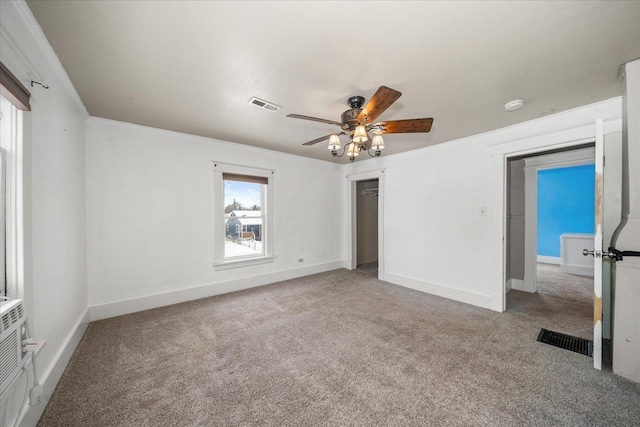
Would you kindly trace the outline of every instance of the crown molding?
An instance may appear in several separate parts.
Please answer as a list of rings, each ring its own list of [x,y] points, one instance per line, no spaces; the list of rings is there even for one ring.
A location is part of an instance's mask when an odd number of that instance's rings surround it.
[[[17,13],[22,19],[25,26],[31,34],[37,43],[40,49],[53,69],[62,84],[62,85],[79,110],[86,118],[89,114],[85,106],[77,92],[54,50],[28,6],[24,0],[15,0],[10,2],[15,8]],[[39,74],[16,43],[14,41],[14,56],[25,58],[21,61],[24,66],[27,72],[33,72],[36,78]],[[9,36],[8,40],[13,40]],[[4,31],[2,36],[5,37]]]
[[[25,80],[25,76],[32,80],[40,81],[44,83],[44,79],[33,64],[23,53],[19,46],[11,36],[7,29],[0,23],[0,46],[2,49],[3,54],[10,56],[11,64],[17,64],[17,66],[21,68],[21,72],[13,71],[17,78],[23,78],[21,82],[26,88],[30,82]],[[7,65],[6,61],[3,62]]]

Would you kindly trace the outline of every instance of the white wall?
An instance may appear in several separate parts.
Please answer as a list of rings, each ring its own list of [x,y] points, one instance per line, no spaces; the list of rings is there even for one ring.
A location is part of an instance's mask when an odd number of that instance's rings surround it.
[[[32,93],[30,113],[25,113],[24,128],[24,285],[25,306],[32,334],[37,341],[47,340],[36,360],[38,379],[45,385],[45,398],[49,398],[88,322],[87,309],[88,305],[86,279],[85,164],[85,110],[51,48],[25,3],[1,1],[0,6],[1,40],[0,59]],[[23,422],[27,425],[34,424],[45,407],[46,401],[30,409]],[[48,90],[30,86],[31,78],[51,86]]]
[[[595,137],[595,118],[605,118],[605,133],[620,132],[622,124],[622,106],[620,97],[505,128],[413,151],[366,161],[355,162],[345,166],[345,174],[377,170],[384,170],[384,238],[385,280],[397,284],[499,311],[504,310],[505,264],[504,237],[506,230],[506,161],[508,157],[581,144]],[[345,265],[350,265],[350,251],[346,248],[344,254],[346,260]],[[385,143],[393,144],[393,135],[389,135]],[[486,216],[480,215],[480,207],[486,208]],[[345,235],[349,234],[349,224],[345,224]]]
[[[91,117],[87,122],[87,199],[89,300],[93,319],[101,318],[235,290],[342,267],[341,166],[327,162],[206,138]],[[219,271],[213,269],[213,161],[274,169],[274,263]]]
[[[622,210],[624,221],[616,232],[615,245],[618,250],[629,251],[640,251],[640,189],[640,120],[640,58],[625,64],[625,94],[624,98],[625,120],[625,128],[623,133]],[[613,371],[618,374],[634,381],[640,382],[640,318],[640,285],[640,257],[626,257],[621,261],[616,263],[615,272],[616,276],[614,296]]]
[[[488,241],[490,231],[488,217],[479,215],[479,208],[488,206],[490,198],[490,189],[488,185],[488,173],[490,166],[490,158],[481,144],[463,144],[453,142],[386,157],[353,163],[346,166],[346,174],[385,168],[384,203],[384,258],[385,280],[394,283],[485,307],[489,307],[490,271],[490,252],[483,243]],[[386,144],[393,144],[393,135],[389,135]]]

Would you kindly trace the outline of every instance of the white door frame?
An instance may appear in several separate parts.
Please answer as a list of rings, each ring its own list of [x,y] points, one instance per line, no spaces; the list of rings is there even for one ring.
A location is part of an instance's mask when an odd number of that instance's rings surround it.
[[[535,139],[492,147],[491,166],[491,184],[494,189],[492,201],[492,211],[500,214],[494,215],[491,225],[492,229],[490,247],[492,251],[497,256],[492,257],[492,287],[490,308],[502,312],[506,310],[506,273],[507,243],[504,238],[507,234],[507,200],[508,186],[507,162],[514,157],[521,157],[558,149],[574,147],[594,142],[595,136],[595,126],[591,124],[587,126],[583,126],[565,134],[546,135],[543,141]],[[605,133],[618,131],[621,126],[621,122],[613,121]]]
[[[357,194],[356,185],[358,181],[365,181],[374,179],[378,179],[378,279],[383,281],[385,272],[384,265],[384,189],[385,169],[355,173],[346,175],[347,185],[346,197],[347,215],[346,227],[347,245],[347,259],[345,267],[352,270],[357,268],[357,226],[356,228],[357,214],[356,206]]]
[[[502,129],[491,134],[493,141],[488,143],[486,150],[490,157],[488,168],[490,177],[491,197],[489,205],[490,232],[487,250],[491,252],[490,263],[490,309],[497,311],[504,311],[506,307],[505,270],[506,262],[506,222],[505,218],[507,189],[507,158],[575,146],[595,141],[595,119],[604,118],[604,134],[622,132],[622,98],[602,102],[524,123],[520,125]]]

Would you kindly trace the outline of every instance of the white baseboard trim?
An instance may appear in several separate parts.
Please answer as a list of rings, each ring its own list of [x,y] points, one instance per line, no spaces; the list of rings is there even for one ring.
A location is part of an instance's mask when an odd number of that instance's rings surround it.
[[[511,278],[507,283],[507,289],[511,289],[515,290],[524,291],[524,280],[519,279],[515,279]]]
[[[352,260],[348,259],[350,260],[345,260],[341,263],[343,263],[343,268],[349,270],[353,270],[357,269],[357,266],[352,265]]]
[[[575,265],[561,265],[561,272],[569,274],[585,276],[594,277],[594,268],[585,266]]]
[[[537,262],[540,263],[550,264],[559,265],[561,264],[561,258],[559,257],[545,256],[538,255],[537,258]]]
[[[461,302],[484,308],[491,309],[491,299],[490,295],[480,294],[460,289],[452,288],[394,274],[385,272],[385,281],[401,286]]]
[[[37,424],[72,356],[83,336],[90,322],[89,310],[87,307],[77,321],[69,333],[49,366],[43,371],[41,366],[36,368],[40,372],[44,372],[44,374],[39,374],[37,380],[44,388],[44,401],[34,406],[29,406],[27,401],[25,406],[27,409],[18,424],[19,427],[32,427]],[[35,358],[37,366],[38,356]]]
[[[344,267],[343,260],[282,271],[223,282],[214,283],[162,293],[90,306],[91,321],[99,320],[137,312],[204,298],[270,284],[282,281],[342,268]]]

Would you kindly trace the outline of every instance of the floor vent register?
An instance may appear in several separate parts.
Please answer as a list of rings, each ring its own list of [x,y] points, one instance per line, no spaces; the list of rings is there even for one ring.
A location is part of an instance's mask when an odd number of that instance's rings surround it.
[[[541,329],[537,339],[537,341],[585,355],[591,357],[593,356],[593,341],[545,329]]]

